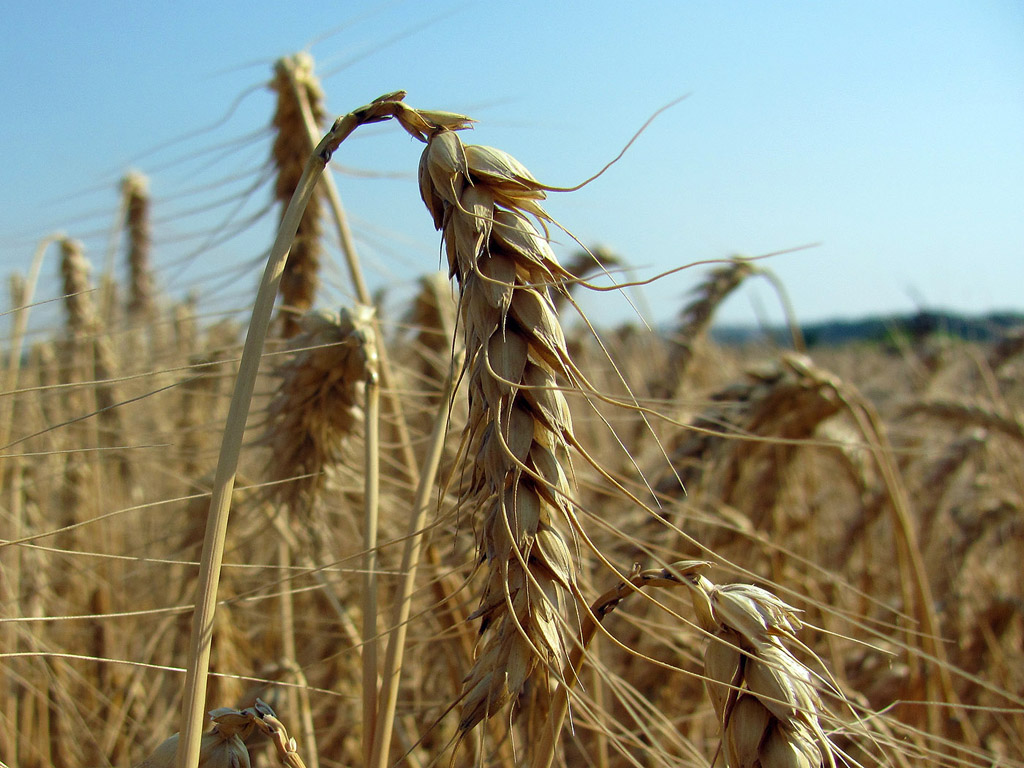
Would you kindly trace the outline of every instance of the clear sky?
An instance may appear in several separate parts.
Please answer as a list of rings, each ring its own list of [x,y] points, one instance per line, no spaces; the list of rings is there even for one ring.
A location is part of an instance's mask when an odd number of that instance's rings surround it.
[[[468,140],[506,149],[546,183],[568,187],[588,177],[610,160],[656,109],[684,93],[690,98],[659,117],[615,167],[579,193],[551,195],[547,210],[583,241],[617,250],[643,278],[689,262],[820,245],[766,262],[787,287],[800,320],[927,308],[979,312],[995,309],[1024,310],[1024,3],[1014,0],[899,2],[555,2],[250,2],[59,2],[6,4],[0,54],[0,265],[25,270],[35,241],[56,229],[83,239],[97,271],[103,268],[117,203],[116,181],[131,166],[149,174],[155,202],[156,256],[164,288],[179,295],[194,284],[220,306],[243,305],[259,278],[253,262],[271,241],[273,214],[222,245],[216,236],[269,202],[266,184],[239,201],[266,169],[273,98],[265,87],[275,58],[308,47],[317,61],[330,112],[341,114],[389,90],[404,89],[412,106],[464,112],[480,121]],[[384,173],[383,177],[337,176],[373,284],[401,293],[439,263],[438,242],[413,180],[420,148],[395,126],[373,127],[341,148],[334,165]],[[703,271],[696,267],[646,288],[637,306],[657,320],[670,319]],[[746,289],[724,306],[723,319],[742,322],[778,318],[778,303],[766,284]],[[585,305],[602,317],[625,318],[631,310],[607,293]],[[338,270],[326,301],[344,302],[344,282]],[[50,262],[43,297],[54,294],[55,263]]]

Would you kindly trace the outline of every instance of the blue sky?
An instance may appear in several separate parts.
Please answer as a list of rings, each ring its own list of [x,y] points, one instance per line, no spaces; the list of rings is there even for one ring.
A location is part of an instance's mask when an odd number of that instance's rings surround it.
[[[572,186],[604,166],[658,107],[685,93],[688,99],[659,117],[617,165],[579,193],[550,196],[548,211],[584,242],[605,244],[633,264],[640,279],[691,262],[820,245],[766,262],[785,284],[800,320],[930,308],[976,312],[1024,306],[1024,3],[1000,2],[561,2],[254,2],[243,3],[58,2],[8,5],[0,55],[0,147],[0,265],[25,270],[35,241],[56,229],[83,239],[98,272],[106,261],[119,177],[131,166],[150,175],[155,204],[156,255],[165,289],[179,295],[195,284],[218,307],[243,306],[259,278],[254,261],[272,240],[272,215],[224,244],[204,248],[266,164],[273,99],[265,87],[275,58],[311,46],[332,113],[341,114],[389,90],[406,89],[413,106],[466,112],[480,122],[468,140],[502,147],[549,185]],[[398,296],[412,289],[415,277],[438,266],[438,241],[412,181],[420,149],[395,126],[373,127],[341,148],[335,165],[382,172],[383,177],[337,176],[370,279]],[[658,320],[671,318],[703,271],[699,267],[667,278],[634,297],[640,310]],[[778,302],[766,284],[751,286],[724,306],[722,318],[737,322],[779,318]],[[633,309],[611,293],[585,303],[602,318],[627,318]],[[324,302],[346,302],[344,275],[333,270]],[[235,222],[265,205],[271,194],[266,186],[253,192]],[[50,263],[41,297],[54,296],[56,263]]]

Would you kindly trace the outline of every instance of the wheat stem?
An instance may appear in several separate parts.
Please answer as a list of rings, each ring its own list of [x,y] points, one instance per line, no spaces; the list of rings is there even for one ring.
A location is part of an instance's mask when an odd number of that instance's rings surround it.
[[[367,342],[364,348],[366,359],[365,404],[364,515],[364,584],[363,603],[362,652],[363,738],[364,764],[368,764],[372,753],[377,710],[378,640],[377,617],[378,612],[377,559],[380,466],[379,437],[380,390],[376,365],[375,343]]]
[[[311,154],[280,224],[255,301],[227,419],[213,488],[204,541],[196,595],[182,715],[181,739],[177,756],[179,768],[194,768],[198,765],[218,585],[231,500],[245,428],[261,357],[288,251],[307,203],[333,152],[360,125],[390,118],[394,108],[389,106],[405,94],[390,94],[339,119]]]
[[[462,365],[461,355],[457,355],[453,360],[439,404],[413,505],[413,513],[410,519],[400,571],[403,575],[396,597],[382,678],[382,687],[372,754],[366,768],[387,768],[390,740],[395,716],[404,651],[417,569],[424,537],[424,529],[435,479],[443,452],[449,416],[449,401],[454,388],[455,373]]]
[[[844,393],[844,399],[865,438],[881,474],[889,498],[898,566],[901,572],[900,584],[905,607],[913,611],[917,624],[913,631],[907,629],[908,647],[920,646],[922,652],[912,672],[911,681],[941,693],[941,700],[953,704],[952,713],[962,728],[964,741],[975,747],[980,743],[979,737],[953,686],[947,654],[940,637],[939,619],[912,517],[910,500],[893,457],[894,453],[880,416],[872,404],[856,392]],[[941,732],[940,723],[947,713],[932,701],[926,708],[931,732]],[[924,668],[926,659],[935,664],[938,680],[928,676]]]
[[[298,669],[295,635],[294,597],[292,589],[281,589],[279,608],[281,643],[281,652],[284,668]],[[278,543],[278,565],[282,573],[288,573],[292,564],[291,545],[283,536]],[[285,692],[285,698],[289,712],[298,712],[298,689],[290,687]]]

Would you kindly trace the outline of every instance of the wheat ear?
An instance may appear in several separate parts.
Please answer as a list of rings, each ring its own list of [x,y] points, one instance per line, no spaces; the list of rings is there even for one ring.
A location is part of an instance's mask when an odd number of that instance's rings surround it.
[[[148,179],[139,172],[131,172],[123,178],[121,185],[125,211],[125,218],[128,240],[129,299],[128,306],[129,315],[135,317],[145,317],[150,315],[154,308],[154,284],[151,265],[151,255],[152,241],[150,219],[150,200]]]
[[[541,186],[517,160],[497,149],[464,144],[455,130],[426,130],[397,114],[409,132],[427,140],[419,170],[420,192],[437,228],[442,230],[451,273],[461,285],[460,308],[466,347],[470,407],[467,431],[475,463],[468,495],[473,507],[482,513],[477,545],[487,570],[481,605],[474,614],[481,619],[482,640],[479,655],[465,683],[460,729],[464,733],[519,694],[536,667],[555,671],[541,686],[553,687],[566,654],[559,608],[564,591],[573,589],[577,575],[564,531],[572,514],[568,446],[573,430],[566,400],[557,383],[572,380],[568,351],[548,289],[571,277],[557,261],[545,237],[530,220],[548,220],[538,201],[546,196]]]
[[[766,590],[751,585],[737,584],[718,586],[700,573],[687,578],[699,625],[712,636],[705,654],[705,680],[720,726],[728,765],[737,768],[748,766],[816,768],[823,763],[835,766],[833,748],[820,723],[823,710],[812,672],[789,651],[784,641],[796,642],[795,633],[802,625],[794,609]]]
[[[304,113],[306,107],[314,130],[318,135],[325,116],[322,89],[313,72],[313,58],[307,54],[300,53],[276,62],[270,87],[277,94],[277,104],[272,123],[276,133],[272,151],[273,164],[276,169],[275,198],[282,206],[282,212],[294,193],[312,145]],[[281,312],[282,334],[289,338],[300,332],[299,317],[312,307],[318,285],[322,243],[322,187],[317,187],[311,196],[299,224],[288,261],[281,279]]]
[[[80,340],[96,332],[99,326],[99,321],[92,295],[92,284],[90,278],[91,268],[83,253],[82,244],[78,241],[63,237],[60,244],[62,256],[60,268],[63,282],[64,302],[68,330],[71,337]]]
[[[904,415],[912,415],[921,414],[963,425],[980,427],[993,432],[998,432],[1024,444],[1024,420],[1012,414],[1004,414],[977,404],[941,400],[919,401],[909,405],[904,410]]]
[[[692,300],[682,310],[674,341],[675,346],[671,358],[672,381],[678,381],[678,377],[686,372],[694,356],[697,346],[703,339],[720,304],[741,285],[746,278],[756,273],[758,269],[748,259],[736,258],[727,264],[710,271],[707,277],[694,291]]]
[[[301,333],[288,344],[296,354],[274,370],[280,384],[267,407],[265,428],[258,444],[268,446],[271,455],[267,468],[273,496],[295,514],[309,533],[315,537],[317,528],[312,517],[315,499],[323,487],[325,468],[338,460],[344,443],[361,421],[361,386],[367,376],[368,340],[372,337],[371,308],[360,307],[355,311],[308,313],[298,321]]]
[[[83,358],[75,363],[86,367],[85,374],[94,384],[92,391],[100,428],[97,433],[100,444],[108,448],[121,442],[124,428],[121,412],[117,408],[120,402],[120,393],[114,381],[117,376],[116,357],[110,336],[104,332],[103,324],[93,302],[89,263],[83,254],[80,242],[65,238],[61,243],[65,299],[69,330],[72,336],[75,355],[81,354]],[[131,477],[131,465],[123,451],[115,451],[114,456],[122,478],[127,482]]]

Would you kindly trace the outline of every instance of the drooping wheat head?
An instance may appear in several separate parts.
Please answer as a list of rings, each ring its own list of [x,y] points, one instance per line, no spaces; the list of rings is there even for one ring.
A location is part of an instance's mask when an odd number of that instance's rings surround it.
[[[1000,413],[993,409],[979,404],[956,401],[934,399],[926,401],[919,401],[906,406],[904,414],[921,414],[967,426],[974,426],[1000,433],[1024,443],[1024,420],[1012,414]]]
[[[712,406],[692,423],[695,429],[684,431],[670,454],[674,472],[660,480],[656,488],[661,494],[674,495],[682,489],[697,490],[724,503],[741,506],[755,528],[762,528],[767,524],[778,499],[781,485],[778,481],[798,451],[798,441],[810,438],[821,423],[841,410],[842,404],[838,394],[839,380],[816,366],[805,356],[788,353],[779,364],[748,371],[743,381],[731,384],[714,395]],[[781,439],[778,443],[744,439],[752,436]]]
[[[568,447],[573,430],[564,394],[557,388],[573,381],[572,368],[551,296],[570,275],[560,266],[539,226],[548,219],[538,201],[546,197],[542,187],[520,163],[502,151],[488,147],[463,144],[457,132],[443,128],[424,131],[400,112],[397,117],[409,131],[427,140],[419,171],[421,197],[443,235],[450,271],[461,287],[460,312],[466,347],[469,392],[468,457],[474,464],[465,504],[478,512],[478,547],[486,572],[483,596],[475,615],[481,619],[481,649],[465,684],[460,727],[464,733],[517,696],[538,666],[542,671],[541,690],[553,685],[566,654],[559,606],[577,579],[567,539],[572,510]]]
[[[835,764],[832,746],[819,720],[824,711],[813,673],[787,647],[787,642],[796,643],[795,633],[802,625],[793,608],[763,588],[744,584],[716,585],[700,573],[687,577],[698,625],[711,636],[705,655],[706,686],[718,717],[727,764],[733,768],[790,766],[809,768]]]
[[[248,768],[252,760],[246,743],[254,732],[261,734],[269,739],[278,761],[283,768],[305,768],[305,764],[299,754],[296,740],[289,736],[284,725],[270,706],[258,698],[254,706],[241,710],[225,707],[214,709],[207,714],[214,727],[203,735],[198,768]],[[158,746],[156,750],[141,762],[136,768],[173,768],[176,764],[179,734],[175,734]]]

